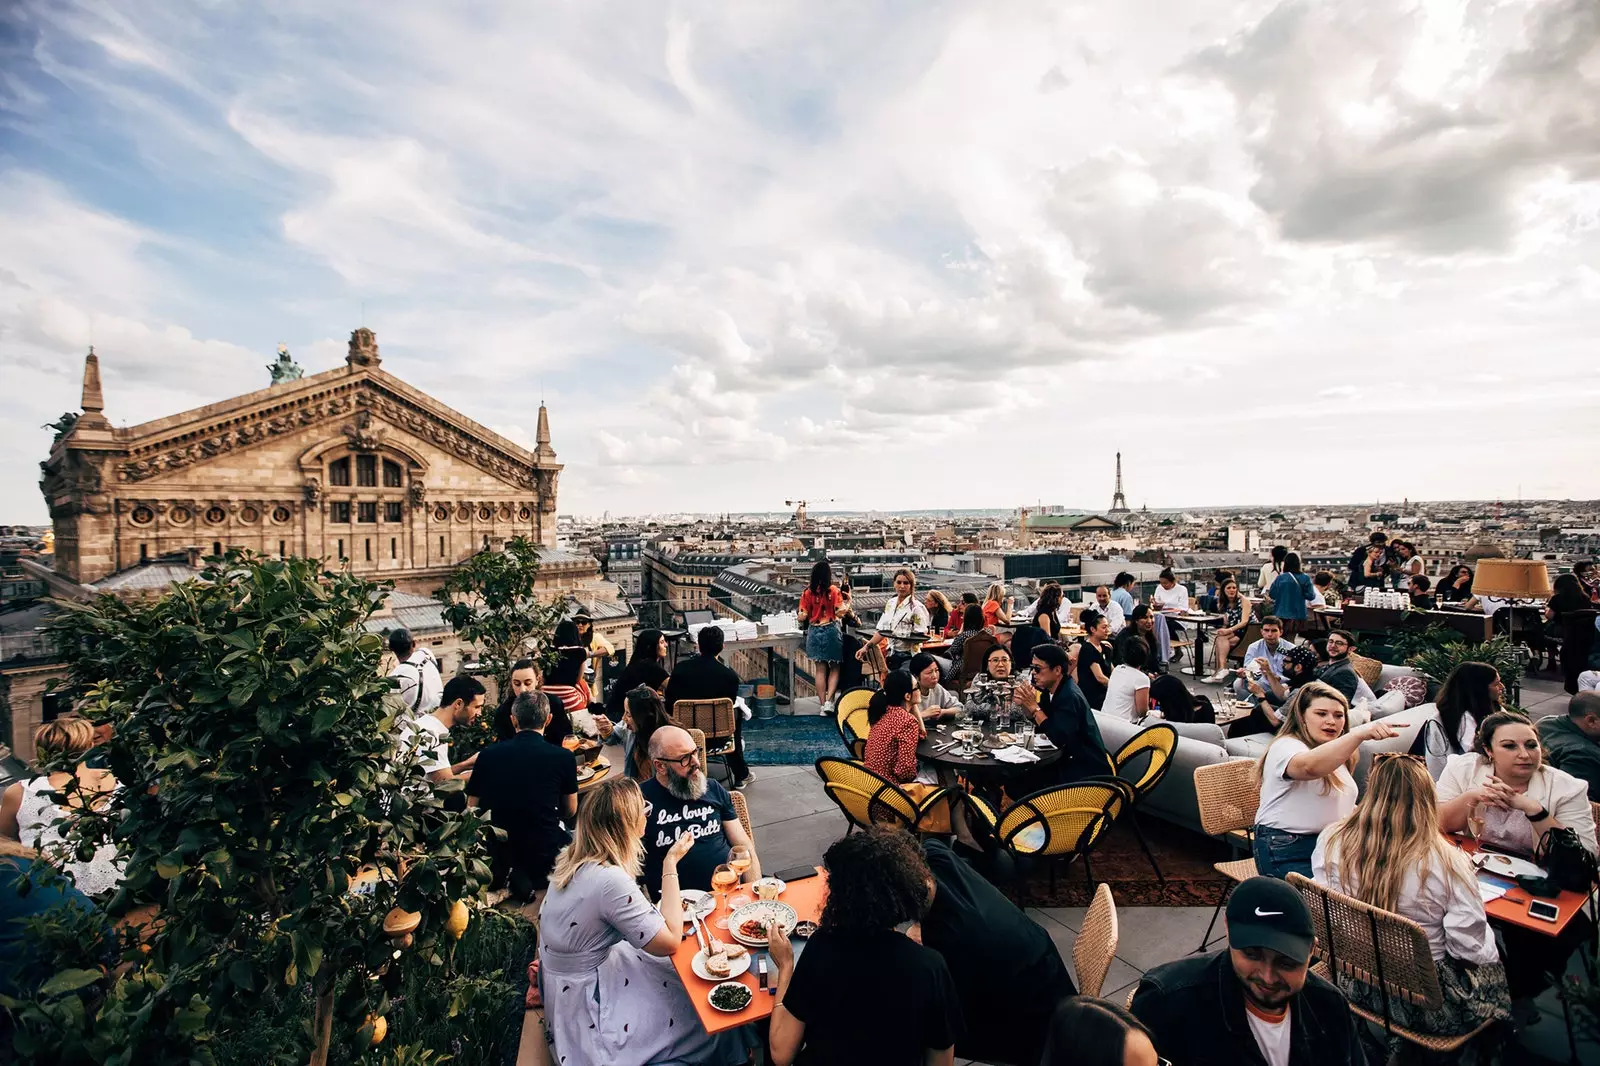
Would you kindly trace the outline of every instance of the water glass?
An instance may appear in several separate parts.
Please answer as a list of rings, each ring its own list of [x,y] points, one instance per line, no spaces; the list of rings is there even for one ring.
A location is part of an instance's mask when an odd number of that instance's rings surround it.
[[[1020,744],[1024,750],[1032,750],[1032,746],[1035,726],[1031,719],[1024,718],[1017,727],[1017,732]]]

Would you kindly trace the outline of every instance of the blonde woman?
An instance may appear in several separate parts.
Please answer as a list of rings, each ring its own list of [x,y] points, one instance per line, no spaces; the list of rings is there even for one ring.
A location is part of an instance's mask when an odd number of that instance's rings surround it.
[[[996,582],[989,586],[983,606],[985,625],[991,627],[998,625],[1010,625],[1013,598],[1006,595],[1004,583]]]
[[[1283,707],[1283,721],[1259,764],[1261,787],[1252,849],[1259,874],[1285,879],[1289,871],[1312,877],[1312,857],[1319,834],[1330,824],[1348,817],[1356,805],[1357,787],[1352,773],[1362,741],[1392,738],[1404,724],[1375,720],[1353,731],[1348,729],[1348,701],[1340,692],[1321,682],[1311,682],[1297,690]]]
[[[117,786],[110,772],[84,766],[84,757],[94,745],[94,727],[82,717],[62,717],[38,727],[34,735],[37,764],[41,772],[33,778],[11,784],[0,798],[0,834],[32,848],[53,852],[66,842],[58,821],[70,818],[72,809],[98,803]],[[66,862],[62,868],[71,875],[77,889],[94,896],[118,886],[124,875],[114,864],[117,849],[110,843],[99,846],[89,860]],[[65,798],[65,806],[57,802],[57,794]]]
[[[1311,862],[1315,881],[1418,923],[1426,933],[1444,996],[1444,1005],[1431,1010],[1391,997],[1390,1014],[1396,1025],[1433,1035],[1452,1036],[1472,1031],[1485,1021],[1510,1019],[1511,1004],[1506,975],[1470,860],[1440,833],[1435,787],[1421,758],[1403,753],[1383,753],[1375,758],[1364,798],[1354,814],[1329,827],[1320,836]],[[1340,976],[1340,989],[1357,1005],[1380,1014],[1384,1008],[1381,993],[1371,985]]]
[[[539,918],[539,981],[555,1058],[559,1062],[637,1066],[667,1062],[731,1064],[746,1062],[747,1045],[739,1030],[714,1037],[706,1033],[670,960],[681,941],[684,919],[676,866],[694,843],[692,834],[679,835],[663,860],[661,908],[653,908],[636,882],[642,870],[646,824],[645,803],[637,782],[616,776],[599,784],[580,807],[572,842],[557,856]]]
[[[893,578],[894,595],[887,600],[876,625],[877,636],[875,640],[880,646],[892,640],[892,650],[887,664],[890,669],[897,669],[920,649],[920,641],[895,637],[896,628],[908,629],[915,633],[927,633],[930,621],[927,609],[915,595],[916,583],[914,573],[906,567],[895,571]],[[864,659],[864,650],[856,654],[858,659]]]

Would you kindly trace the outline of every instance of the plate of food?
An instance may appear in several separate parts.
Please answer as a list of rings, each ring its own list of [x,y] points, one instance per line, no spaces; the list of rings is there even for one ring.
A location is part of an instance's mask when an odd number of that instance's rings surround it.
[[[705,918],[716,908],[716,898],[710,893],[705,891],[689,889],[680,891],[680,897],[684,907],[684,922],[691,922],[691,915],[695,918]]]
[[[729,980],[716,985],[708,993],[708,1001],[715,1010],[734,1014],[748,1007],[754,997],[752,990],[738,981]]]
[[[712,945],[719,949],[709,956],[703,951],[697,951],[691,962],[693,972],[704,980],[719,982],[738,977],[749,970],[751,963],[750,954],[746,948],[737,944],[723,944],[719,943]]]
[[[766,947],[768,943],[768,926],[775,923],[781,925],[786,935],[792,934],[797,921],[797,914],[791,906],[778,901],[758,900],[735,910],[729,918],[728,932],[739,942],[749,947]]]
[[[596,771],[592,766],[586,765],[580,765],[577,770],[576,780],[580,783],[587,781],[595,776]]]
[[[1495,852],[1480,851],[1473,859],[1474,864],[1484,872],[1513,878],[1523,876],[1535,878],[1547,876],[1547,871],[1524,859]]]
[[[758,900],[776,900],[786,889],[786,883],[779,878],[768,876],[759,879],[751,886]]]

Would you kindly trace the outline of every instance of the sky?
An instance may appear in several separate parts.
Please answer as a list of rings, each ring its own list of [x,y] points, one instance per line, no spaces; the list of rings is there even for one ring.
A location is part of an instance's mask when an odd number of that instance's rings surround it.
[[[352,328],[375,329],[388,371],[529,447],[541,398],[548,402],[564,513],[776,510],[801,497],[820,510],[1109,504],[1118,449],[1130,505],[1600,496],[1600,5],[1588,0],[969,2],[565,2],[483,5],[204,0],[155,4],[15,0],[0,6],[0,508],[0,521],[45,521],[36,465],[50,446],[43,424],[78,405],[84,351],[100,353],[108,418],[128,426],[262,387],[279,342],[311,373],[339,365]]]

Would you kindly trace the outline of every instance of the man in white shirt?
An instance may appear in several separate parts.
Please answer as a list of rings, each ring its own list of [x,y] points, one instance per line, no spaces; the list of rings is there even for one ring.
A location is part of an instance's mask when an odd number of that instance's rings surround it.
[[[388,646],[398,662],[388,676],[397,680],[401,703],[415,715],[431,712],[440,706],[443,688],[443,684],[436,659],[428,649],[416,647],[411,634],[404,628],[397,628],[389,633]]]
[[[1107,620],[1110,626],[1110,632],[1114,636],[1122,630],[1126,623],[1126,617],[1122,606],[1111,594],[1110,590],[1106,586],[1101,586],[1096,589],[1095,593],[1098,609]],[[1063,623],[1069,622],[1071,618],[1064,618]]]
[[[468,675],[458,675],[444,686],[440,706],[430,713],[403,719],[399,727],[399,748],[402,752],[414,746],[418,751],[423,769],[430,784],[440,784],[466,774],[476,761],[476,755],[452,765],[448,752],[449,733],[454,726],[468,724],[475,720],[483,709],[485,690],[481,682]]]

